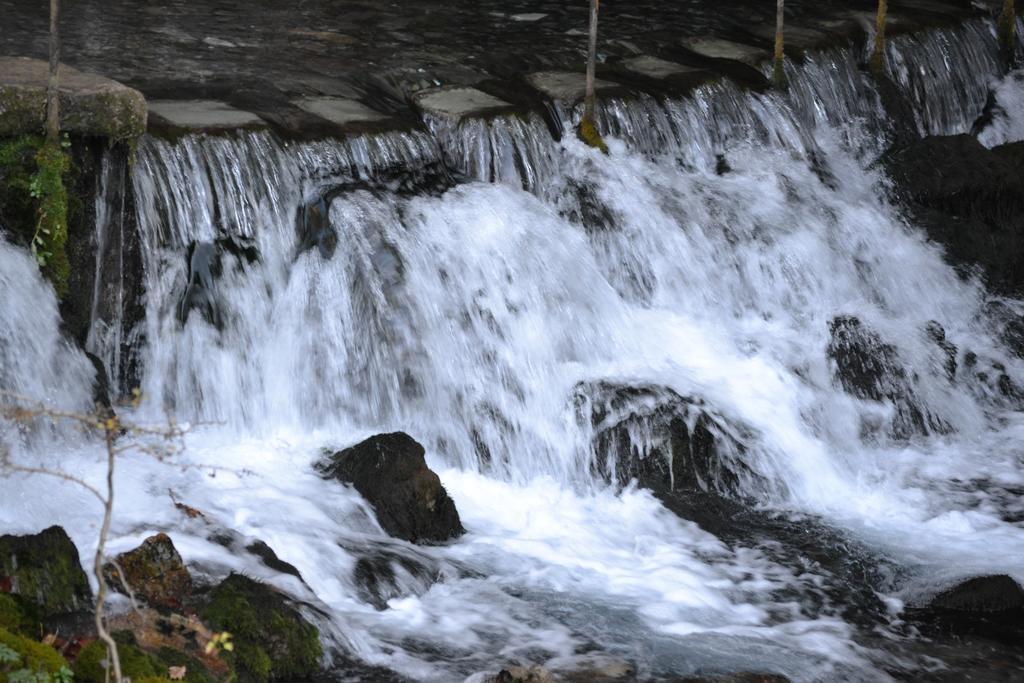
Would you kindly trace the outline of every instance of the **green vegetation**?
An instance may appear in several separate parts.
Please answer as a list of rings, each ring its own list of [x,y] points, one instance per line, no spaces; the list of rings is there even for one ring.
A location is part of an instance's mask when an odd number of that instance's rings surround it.
[[[4,629],[0,627],[0,683],[46,683],[57,682],[64,683],[71,679],[71,672],[67,667],[67,663],[54,648]]]
[[[29,244],[43,273],[50,279],[58,295],[62,297],[67,292],[70,267],[65,248],[68,236],[68,196],[64,179],[72,167],[67,149],[71,145],[65,136],[60,145],[48,145],[40,135],[23,135],[0,141],[0,217],[15,233]]]
[[[135,645],[134,638],[129,632],[118,632],[113,635],[117,643],[122,675],[136,681],[147,678],[158,678],[161,670],[154,659]],[[82,649],[75,661],[74,668],[75,680],[89,683],[104,683],[107,679],[107,646],[102,640],[95,640]]]
[[[317,629],[304,621],[294,608],[288,605],[283,597],[270,587],[238,574],[232,574],[211,592],[209,602],[199,616],[214,629],[229,631],[233,637],[234,649],[222,655],[234,667],[239,681],[263,683],[273,679],[296,679],[307,678],[318,671],[322,650]]]
[[[17,595],[0,593],[0,628],[5,629],[13,633],[32,636],[39,634],[41,627],[40,617],[35,605]]]

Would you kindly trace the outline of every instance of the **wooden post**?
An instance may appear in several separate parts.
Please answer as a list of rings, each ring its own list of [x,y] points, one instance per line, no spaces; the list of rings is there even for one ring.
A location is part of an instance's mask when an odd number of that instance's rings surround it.
[[[1004,0],[1002,10],[998,22],[998,30],[1000,46],[1001,51],[1006,61],[1008,68],[1012,68],[1012,64],[1016,50],[1016,16],[1014,0]]]
[[[595,83],[596,61],[597,29],[600,0],[590,0],[590,15],[589,38],[584,105],[584,113],[577,130],[578,137],[585,143],[606,153],[608,149],[599,132],[596,125],[596,102]]]
[[[60,51],[59,22],[60,0],[50,0],[49,66],[49,74],[47,88],[45,132],[47,143],[55,144],[59,142],[60,123],[59,104],[59,73]]]
[[[885,60],[885,37],[887,6],[887,0],[879,0],[876,21],[876,32],[873,51],[870,63],[871,69],[878,75],[884,74]]]
[[[784,68],[784,0],[777,0],[777,10],[774,51],[774,59],[773,80],[777,89],[785,89],[786,85],[786,78]]]

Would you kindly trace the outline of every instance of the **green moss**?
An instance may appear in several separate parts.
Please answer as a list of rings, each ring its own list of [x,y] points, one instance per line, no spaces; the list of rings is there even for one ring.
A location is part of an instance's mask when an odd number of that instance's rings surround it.
[[[130,633],[120,632],[113,635],[118,645],[118,656],[123,676],[129,677],[134,681],[146,678],[158,678],[161,671],[159,666],[151,656],[137,647]],[[102,640],[95,640],[82,649],[74,663],[74,672],[76,680],[91,683],[106,683],[106,674],[107,646]]]
[[[577,130],[577,135],[581,141],[590,146],[599,150],[607,155],[609,151],[593,120],[588,117],[584,117]]]
[[[317,629],[304,621],[295,609],[288,605],[282,596],[270,587],[234,573],[211,591],[208,603],[201,612],[202,619],[214,629],[231,633],[234,650],[223,655],[235,669],[240,682],[256,681],[261,683],[273,679],[300,679],[309,677],[318,671],[322,650]]]
[[[41,618],[35,605],[19,596],[0,593],[0,627],[11,632],[34,637],[40,635],[41,627]]]
[[[17,653],[21,658],[20,667],[33,672],[43,672],[56,675],[67,663],[55,649],[49,646],[11,632],[6,629],[0,628],[0,643]],[[6,683],[6,674],[0,672],[0,683]]]
[[[37,605],[41,614],[48,616],[69,613],[90,608],[92,599],[88,581],[80,563],[77,549],[62,528],[55,526],[31,536],[0,535],[0,577],[5,577],[11,582],[12,592]]]

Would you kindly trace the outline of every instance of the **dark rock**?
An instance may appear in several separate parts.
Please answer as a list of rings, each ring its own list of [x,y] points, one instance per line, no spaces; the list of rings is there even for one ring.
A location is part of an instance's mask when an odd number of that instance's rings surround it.
[[[957,347],[946,339],[945,331],[941,324],[936,321],[930,321],[926,324],[925,331],[929,339],[934,342],[937,347],[940,351],[942,356],[942,366],[947,377],[951,381],[955,378],[958,365],[957,359],[958,351]]]
[[[374,436],[354,446],[336,453],[317,467],[323,476],[352,484],[374,509],[381,527],[390,535],[416,543],[433,543],[446,541],[464,533],[455,505],[444,489],[437,475],[427,467],[422,446],[406,434],[399,432]]]
[[[186,323],[190,314],[194,310],[198,311],[207,322],[219,329],[223,328],[223,320],[217,287],[217,280],[223,275],[227,265],[232,265],[237,270],[255,262],[260,258],[254,243],[246,238],[229,236],[218,238],[212,242],[191,242],[188,248],[186,256],[188,263],[187,283],[178,305],[178,317],[182,324]]]
[[[293,576],[301,581],[303,580],[299,571],[294,565],[280,559],[272,548],[261,540],[257,540],[245,546],[246,550],[259,558],[265,566],[281,573]]]
[[[34,535],[18,536],[8,535],[0,536],[0,592],[15,594],[35,603],[44,616],[67,614],[91,609],[93,599],[87,578],[82,568],[76,547],[61,527],[54,526]]]
[[[284,596],[271,587],[238,574],[231,574],[210,592],[198,614],[212,629],[227,631],[233,635],[234,650],[222,654],[234,668],[241,682],[306,679],[319,672],[322,653],[318,630],[306,621]]]
[[[699,400],[686,398],[667,388],[654,386],[625,386],[599,382],[578,385],[573,393],[579,420],[592,426],[597,469],[604,478],[624,484],[635,478],[641,485],[657,492],[710,491],[731,496],[742,496],[764,484],[761,478],[744,463],[746,449],[742,442],[752,436],[747,430],[729,424]]]
[[[127,594],[132,593],[152,606],[170,609],[180,609],[191,593],[192,579],[173,543],[166,534],[160,533],[147,539],[136,549],[119,555],[115,558],[116,566],[109,562],[104,568],[104,574],[110,589]]]
[[[1024,315],[1019,314],[1009,305],[1002,301],[995,300],[986,302],[985,313],[995,327],[999,337],[1011,352],[1019,358],[1024,358]]]
[[[884,342],[879,335],[853,316],[838,316],[830,322],[831,338],[826,352],[833,364],[833,376],[846,392],[860,399],[891,403],[895,412],[891,426],[892,437],[903,439],[916,434],[928,434],[932,432],[949,432],[949,427],[942,420],[930,414],[919,405],[912,384],[900,360],[895,346]],[[933,336],[938,334],[938,329],[929,331]],[[941,341],[945,339],[943,330]]]
[[[913,608],[908,610],[908,617],[923,623],[932,629],[960,636],[977,636],[1016,647],[1024,647],[1024,589],[1011,577],[1004,575],[974,577],[940,593],[925,608]]]
[[[298,240],[297,254],[301,254],[310,249],[316,247],[324,259],[330,259],[336,250],[338,239],[337,234],[330,222],[329,213],[330,202],[325,195],[317,195],[303,204],[300,208],[297,220]]]
[[[962,612],[985,613],[1024,609],[1024,589],[1011,577],[1004,575],[974,577],[939,594],[928,605],[933,609]]]
[[[92,397],[95,410],[100,415],[107,417],[111,417],[115,415],[110,397],[110,386],[106,369],[100,359],[91,353],[85,352],[87,358],[93,366],[95,373],[95,378]]]
[[[353,577],[360,597],[380,611],[386,609],[389,599],[411,595],[423,595],[437,580],[441,570],[427,558],[416,558],[383,549],[379,549],[360,558],[353,569]]]
[[[906,204],[917,224],[924,228],[930,239],[944,246],[948,260],[962,271],[969,273],[980,267],[989,286],[998,291],[1012,294],[1021,292],[1024,287],[1024,175],[1018,171],[1024,161],[1024,145],[1004,146],[990,151],[969,135],[945,137],[930,137],[904,144],[888,151],[883,160],[894,182],[897,195]]]

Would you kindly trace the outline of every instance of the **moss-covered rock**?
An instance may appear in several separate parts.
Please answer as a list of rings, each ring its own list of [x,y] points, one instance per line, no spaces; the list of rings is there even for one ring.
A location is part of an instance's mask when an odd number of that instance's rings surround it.
[[[190,594],[192,585],[191,577],[172,541],[166,534],[161,533],[148,538],[137,549],[118,555],[115,559],[134,595],[144,600],[152,606],[178,610]],[[123,584],[120,576],[113,564],[107,564],[104,569],[108,585],[113,589],[127,594],[128,590]]]
[[[38,609],[35,605],[22,597],[16,595],[0,594],[0,628],[24,635],[34,636],[39,634],[41,627],[41,621]]]
[[[60,74],[60,124],[63,131],[106,138],[113,142],[135,140],[145,132],[148,112],[145,99],[140,92],[108,78],[82,72],[62,64]],[[0,136],[10,136],[42,131],[45,119],[48,66],[47,61],[16,57],[0,57]]]
[[[56,674],[68,664],[54,648],[26,637],[13,633],[6,629],[0,627],[0,644],[9,648],[22,657],[18,667],[33,672],[43,672],[51,674]],[[0,670],[0,683],[6,683],[7,679],[6,675]]]
[[[0,536],[0,591],[19,595],[35,603],[44,616],[64,614],[90,609],[92,605],[92,596],[88,581],[80,563],[77,548],[61,527],[53,526],[36,535],[19,536],[9,535]]]
[[[224,654],[242,683],[275,680],[308,678],[318,672],[322,650],[317,629],[305,621],[280,593],[268,586],[238,574],[233,574],[211,591],[199,615],[212,628],[232,634],[233,650]]]

